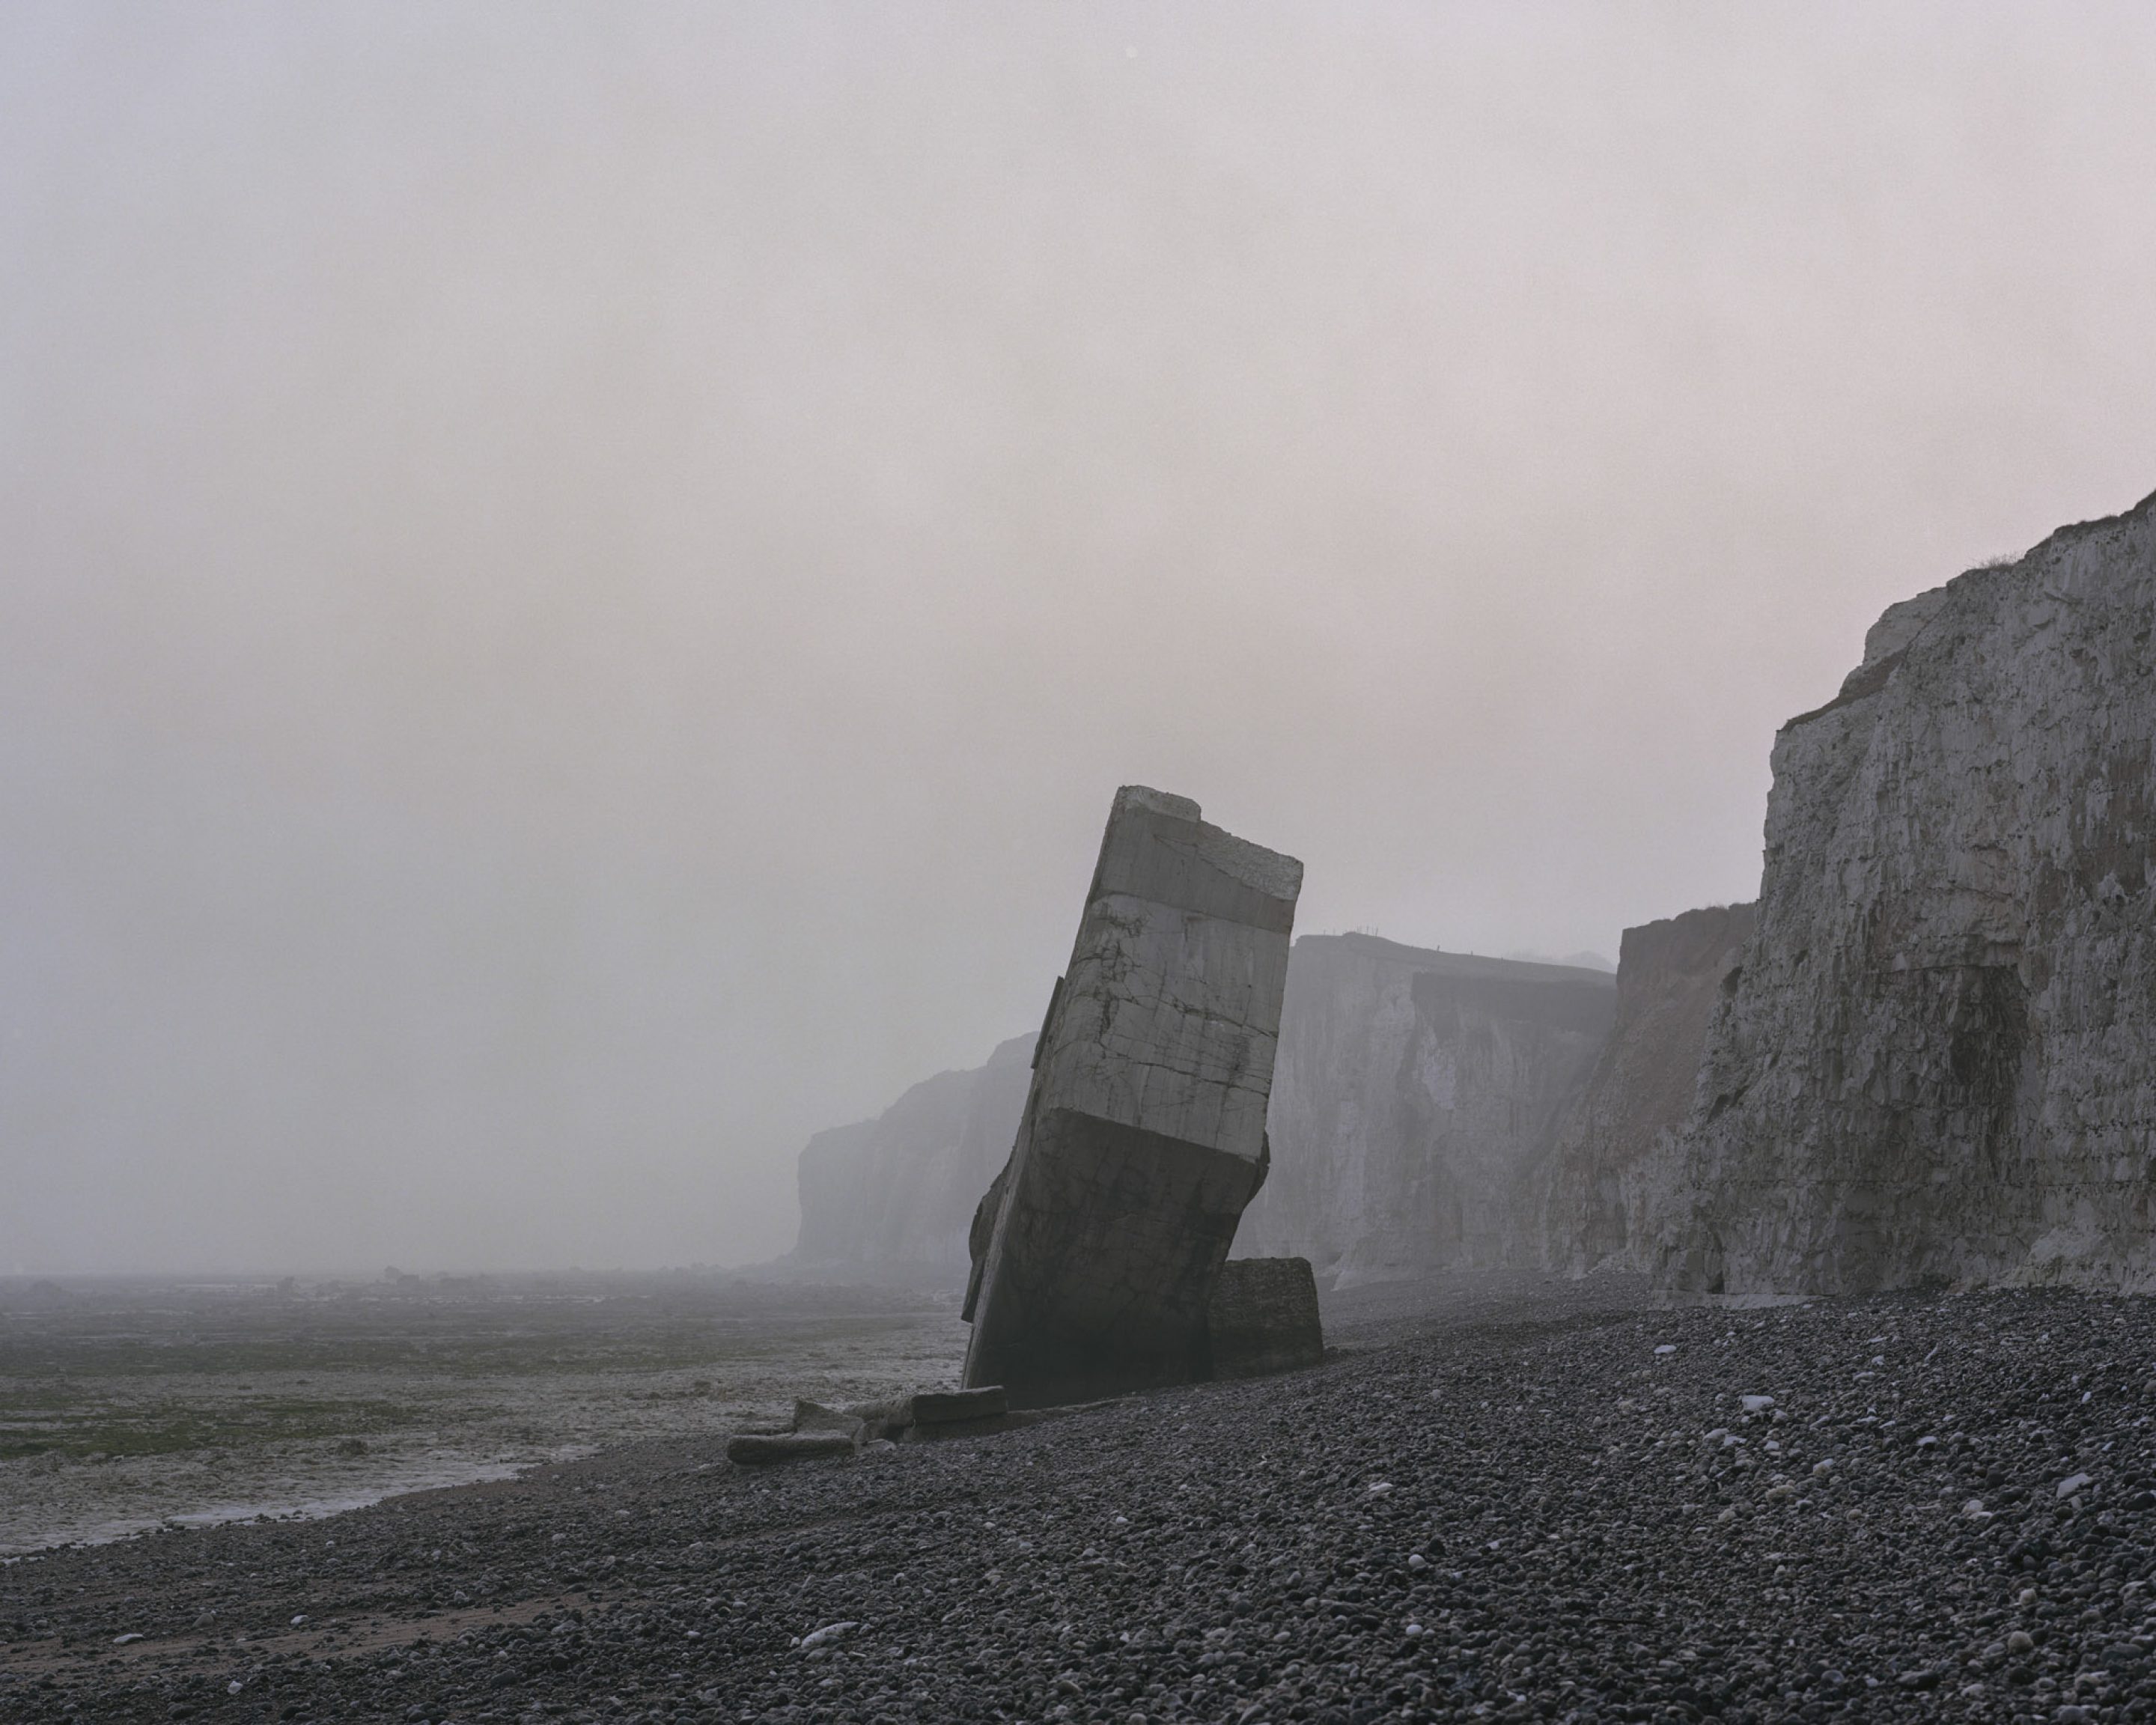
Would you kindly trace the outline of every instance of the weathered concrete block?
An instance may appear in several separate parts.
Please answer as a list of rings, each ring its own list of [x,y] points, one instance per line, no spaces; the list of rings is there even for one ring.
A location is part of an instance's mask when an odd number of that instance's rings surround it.
[[[920,1427],[1000,1417],[1009,1411],[1008,1396],[1001,1385],[946,1392],[917,1392],[911,1398],[909,1424]]]
[[[839,1415],[860,1420],[865,1442],[891,1439],[911,1425],[911,1397],[847,1404],[836,1411]]]
[[[1323,1342],[1315,1279],[1309,1260],[1300,1257],[1234,1259],[1224,1264],[1214,1284],[1207,1312],[1212,1373],[1218,1378],[1250,1377],[1314,1365],[1322,1359]]]
[[[855,1410],[829,1408],[809,1400],[796,1399],[791,1426],[794,1433],[839,1432],[858,1443],[866,1433],[866,1423],[862,1415]]]
[[[1069,968],[1053,993],[1013,1155],[977,1216],[968,1315],[975,1322],[964,1382],[1005,1384],[1016,1405],[1081,1399],[1210,1376],[1207,1310],[1212,1287],[1244,1207],[1264,1178],[1268,1156],[1265,1129],[1300,864],[1204,823],[1194,802],[1128,786],[1116,795]]]
[[[762,1466],[832,1455],[851,1456],[858,1453],[858,1437],[842,1431],[823,1430],[793,1433],[736,1435],[727,1441],[726,1459],[741,1466]]]

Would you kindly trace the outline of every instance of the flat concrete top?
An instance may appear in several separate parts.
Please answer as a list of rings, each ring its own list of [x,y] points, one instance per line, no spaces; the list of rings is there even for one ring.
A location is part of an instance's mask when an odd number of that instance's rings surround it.
[[[1146,900],[1286,933],[1291,927],[1294,905],[1302,881],[1301,861],[1238,837],[1201,819],[1196,801],[1137,785],[1119,789],[1106,831],[1089,901],[1118,896]]]

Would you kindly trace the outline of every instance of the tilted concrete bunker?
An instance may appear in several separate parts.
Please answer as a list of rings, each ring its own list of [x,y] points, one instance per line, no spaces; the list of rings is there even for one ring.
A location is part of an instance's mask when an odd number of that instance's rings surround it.
[[[1015,1403],[1040,1404],[1210,1377],[1208,1304],[1244,1208],[1264,1179],[1268,1159],[1265,1128],[1301,863],[1204,823],[1195,802],[1140,787],[1123,787],[1115,798],[1068,972],[1056,984],[1035,1053],[1031,1086],[1011,1158],[976,1214],[967,1315],[973,1325],[963,1381],[969,1386],[1003,1384]]]

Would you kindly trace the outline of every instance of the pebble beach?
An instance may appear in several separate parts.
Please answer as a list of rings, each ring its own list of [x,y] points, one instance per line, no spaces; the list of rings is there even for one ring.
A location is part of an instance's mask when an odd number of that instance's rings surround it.
[[[721,1435],[635,1443],[512,1480],[405,1496],[328,1519],[192,1528],[25,1555],[0,1567],[0,1716],[11,1719],[508,1722],[1209,1721],[1864,1719],[2135,1720],[2155,1713],[2156,1306],[2067,1291],[1905,1295],[1751,1308],[1656,1307],[1635,1281],[1464,1277],[1333,1296],[1325,1364],[1296,1374],[1139,1395],[1016,1430],[770,1469],[729,1465]]]

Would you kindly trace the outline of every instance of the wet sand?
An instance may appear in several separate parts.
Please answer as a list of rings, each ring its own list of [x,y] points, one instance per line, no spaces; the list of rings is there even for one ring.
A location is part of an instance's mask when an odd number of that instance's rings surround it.
[[[852,1400],[955,1378],[966,1337],[954,1296],[757,1285],[732,1276],[681,1276],[432,1279],[360,1284],[218,1284],[113,1280],[0,1284],[0,1555],[117,1538],[162,1526],[337,1513],[401,1493],[498,1479],[637,1440],[718,1434],[783,1414],[796,1394]]]

